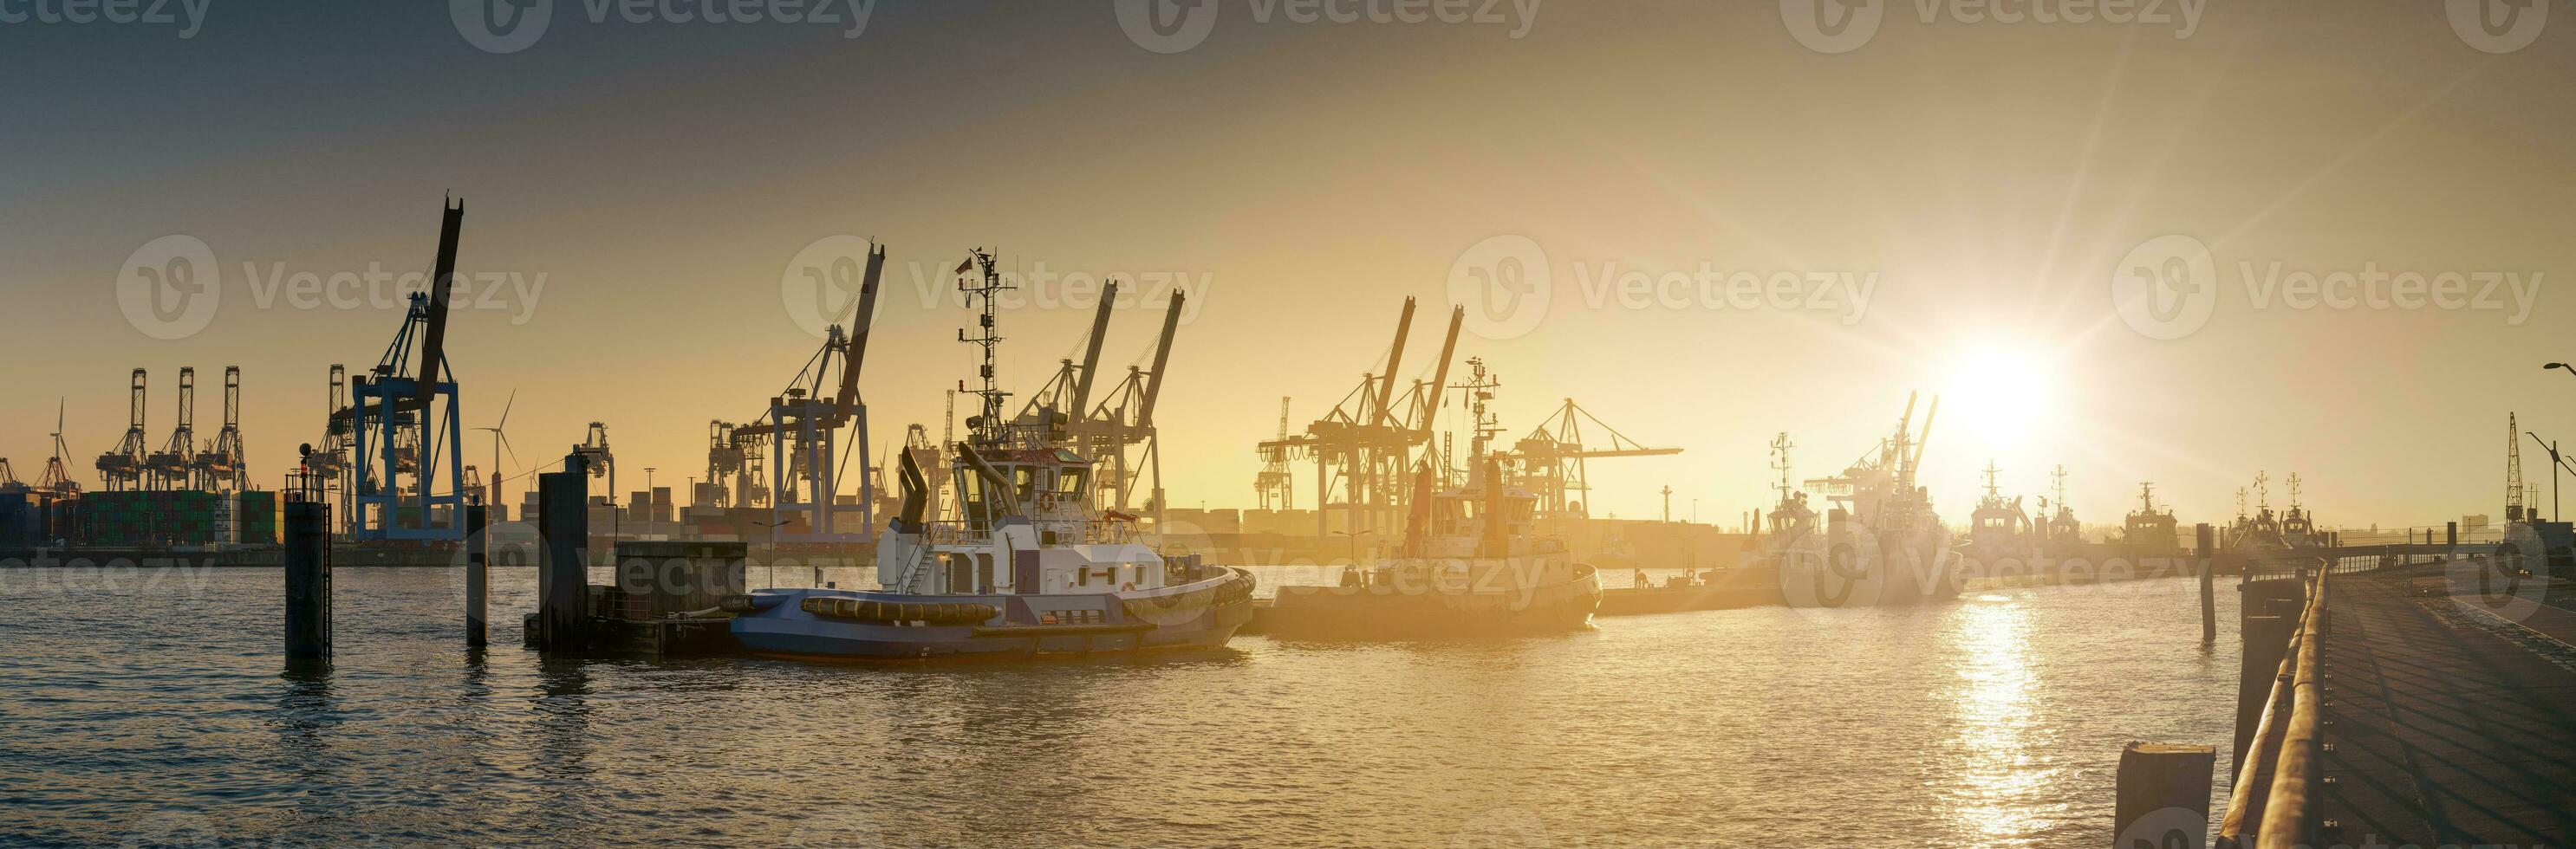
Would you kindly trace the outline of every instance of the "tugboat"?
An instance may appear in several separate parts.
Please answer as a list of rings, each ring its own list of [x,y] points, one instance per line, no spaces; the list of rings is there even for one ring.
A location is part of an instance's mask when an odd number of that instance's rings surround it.
[[[879,661],[1044,657],[1221,648],[1251,616],[1252,577],[1244,571],[1205,566],[1194,556],[1165,558],[1139,540],[1136,516],[1098,508],[1093,494],[1095,462],[1064,446],[1064,415],[1042,407],[1011,421],[1000,415],[1005,394],[993,383],[994,293],[1002,288],[991,253],[977,249],[968,262],[982,270],[983,287],[960,287],[984,300],[980,339],[985,358],[982,414],[968,419],[970,438],[951,445],[956,518],[940,522],[927,519],[930,488],[913,451],[900,453],[901,507],[876,547],[880,589],[798,588],[766,589],[728,599],[733,634],[754,654],[801,659]]]
[[[1630,588],[1605,590],[1600,614],[1615,615],[1746,608],[1781,603],[1781,593],[1776,578],[1779,558],[1809,553],[1821,563],[1824,551],[1821,534],[1815,533],[1815,513],[1806,507],[1804,493],[1797,493],[1789,478],[1789,449],[1793,447],[1784,431],[1771,444],[1774,470],[1779,472],[1780,501],[1768,515],[1755,518],[1756,529],[1767,525],[1769,532],[1758,531],[1744,541],[1736,568],[1692,570],[1653,586],[1641,578]]]
[[[2072,556],[2080,552],[2084,543],[2081,523],[2072,510],[2065,493],[2066,469],[2060,464],[2052,473],[2052,497],[2054,501],[2054,513],[2050,514],[2050,500],[2044,499],[2041,504],[2041,512],[2049,517],[2038,525],[2043,547],[2050,555],[2058,557]]]
[[[2279,550],[2287,547],[2283,537],[2281,520],[2268,505],[2268,474],[2259,471],[2254,481],[2257,500],[2257,513],[2250,518],[2244,515],[2245,490],[2239,489],[2239,514],[2232,528],[2226,548],[2241,552],[2259,552]]]
[[[1824,495],[1830,503],[1820,547],[1790,539],[1778,544],[1777,576],[1784,601],[1792,607],[1842,607],[1897,606],[1953,599],[1960,593],[1962,577],[1949,532],[1932,509],[1927,492],[1915,483],[1923,442],[1910,431],[1916,396],[1911,396],[1893,437],[1881,441],[1875,457],[1864,455],[1837,477],[1806,481],[1806,490]],[[1922,432],[1926,437],[1939,402],[1934,398]]]
[[[1996,564],[2008,560],[2020,561],[2026,569],[2039,557],[2034,523],[2024,510],[2018,496],[2008,500],[2001,496],[1998,482],[1999,470],[1991,461],[1985,471],[1985,493],[1972,513],[1967,556],[1981,565],[1983,574],[1994,574]]]
[[[2177,557],[2182,550],[2174,514],[2168,509],[2159,509],[2153,502],[2151,482],[2142,482],[2141,509],[2127,514],[2122,543],[2133,548],[2137,557]]]
[[[2280,533],[2282,541],[2288,547],[2307,547],[2319,545],[2321,540],[2314,531],[2312,518],[2303,508],[2300,501],[2302,483],[2298,474],[2294,472],[2288,479],[2291,498],[2290,506],[2280,522]]]
[[[1758,568],[1769,570],[1776,576],[1785,561],[1803,557],[1809,564],[1822,564],[1828,552],[1818,515],[1809,505],[1807,493],[1791,484],[1789,450],[1794,447],[1786,432],[1780,432],[1769,446],[1774,460],[1770,467],[1779,473],[1779,481],[1772,486],[1779,494],[1779,500],[1762,520],[1763,532],[1755,545],[1756,550],[1751,558]]]
[[[1498,464],[1488,460],[1467,487],[1433,492],[1431,467],[1421,466],[1410,526],[1394,558],[1369,568],[1346,571],[1339,586],[1281,586],[1264,622],[1269,635],[1286,639],[1395,639],[1465,637],[1576,631],[1587,627],[1603,596],[1601,582],[1593,566],[1575,563],[1560,541],[1533,535],[1537,495],[1502,482]]]
[[[1345,570],[1338,586],[1281,586],[1263,619],[1266,632],[1275,638],[1341,640],[1440,638],[1563,632],[1587,628],[1603,597],[1602,582],[1593,566],[1575,562],[1562,540],[1538,535],[1538,495],[1512,484],[1503,473],[1502,459],[1487,451],[1497,428],[1483,406],[1491,393],[1480,392],[1470,397],[1477,424],[1469,483],[1462,487],[1435,491],[1436,472],[1428,462],[1419,466],[1404,540],[1387,562]]]

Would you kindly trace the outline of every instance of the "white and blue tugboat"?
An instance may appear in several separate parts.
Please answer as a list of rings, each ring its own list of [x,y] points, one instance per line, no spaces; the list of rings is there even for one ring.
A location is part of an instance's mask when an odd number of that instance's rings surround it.
[[[986,296],[982,338],[964,340],[987,346],[983,413],[968,420],[971,438],[950,446],[954,508],[946,519],[927,519],[932,490],[911,451],[901,453],[901,510],[876,545],[877,590],[769,588],[733,598],[733,633],[750,652],[766,656],[841,661],[896,661],[1056,657],[1221,648],[1251,617],[1253,581],[1248,572],[1204,565],[1194,556],[1165,557],[1141,541],[1137,517],[1101,507],[1094,495],[1096,463],[1070,447],[1064,416],[1043,405],[1009,422],[998,414],[1005,395],[993,386],[991,292],[1000,288],[988,254],[978,251],[985,287],[965,290]]]

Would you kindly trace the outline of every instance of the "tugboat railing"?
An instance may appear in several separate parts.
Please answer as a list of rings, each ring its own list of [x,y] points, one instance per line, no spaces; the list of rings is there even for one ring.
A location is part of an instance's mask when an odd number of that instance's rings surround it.
[[[1042,540],[1050,544],[1073,544],[1096,545],[1132,543],[1137,538],[1133,523],[1119,520],[1067,520],[1041,519],[1030,522]],[[976,523],[957,520],[925,523],[924,539],[932,545],[975,545],[989,542],[992,538],[989,526],[978,527]]]

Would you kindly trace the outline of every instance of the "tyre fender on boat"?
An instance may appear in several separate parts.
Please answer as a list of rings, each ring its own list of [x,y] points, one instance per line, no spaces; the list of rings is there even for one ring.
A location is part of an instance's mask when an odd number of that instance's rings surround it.
[[[892,602],[843,598],[807,598],[799,605],[805,612],[824,617],[869,622],[921,621],[936,625],[974,624],[988,621],[999,614],[998,609],[990,605],[971,603]]]

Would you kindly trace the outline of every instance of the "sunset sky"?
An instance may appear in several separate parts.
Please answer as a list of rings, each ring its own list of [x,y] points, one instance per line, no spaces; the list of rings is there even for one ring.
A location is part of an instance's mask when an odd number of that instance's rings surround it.
[[[1452,300],[1471,306],[1460,357],[1481,356],[1503,377],[1502,424],[1516,435],[1571,397],[1634,439],[1686,454],[1596,464],[1594,515],[1654,516],[1664,485],[1714,523],[1768,503],[1765,443],[1789,431],[1801,478],[1833,473],[1891,430],[1910,390],[1943,393],[1924,474],[1945,517],[1964,522],[1990,459],[2011,491],[2039,497],[2058,463],[2086,520],[2116,523],[2146,479],[2190,521],[2223,522],[2256,472],[2299,473],[2324,524],[2422,524],[2501,510],[2504,418],[2576,442],[2576,379],[2538,366],[2573,358],[2576,198],[2576,11],[2514,50],[2460,34],[2437,2],[2210,3],[2189,23],[2004,24],[1893,2],[1868,42],[1839,54],[1809,47],[1775,2],[1502,2],[1490,22],[1304,22],[1267,2],[1215,0],[1212,30],[1188,50],[1129,36],[1114,3],[882,3],[863,23],[632,21],[559,0],[540,41],[506,53],[477,47],[443,3],[215,3],[199,24],[0,22],[9,167],[0,170],[0,339],[0,452],[32,483],[61,397],[76,479],[122,435],[128,370],[151,370],[150,443],[167,439],[178,367],[198,368],[197,434],[220,427],[222,367],[245,369],[244,427],[259,486],[278,487],[297,443],[321,439],[327,365],[372,366],[401,322],[396,302],[300,306],[276,280],[429,266],[443,193],[466,202],[460,268],[500,276],[452,319],[450,347],[470,426],[490,425],[515,389],[509,432],[521,462],[545,465],[602,420],[630,489],[703,475],[706,422],[753,419],[820,343],[799,325],[814,309],[781,286],[808,245],[839,235],[881,241],[891,256],[863,385],[881,445],[918,421],[938,432],[945,388],[973,373],[947,274],[972,246],[994,246],[1010,268],[1144,279],[1155,293],[1118,313],[1104,359],[1118,370],[1147,357],[1169,279],[1192,289],[1159,416],[1173,505],[1245,506],[1283,395],[1300,430],[1381,364],[1403,298],[1421,299],[1404,376],[1427,375]],[[201,329],[158,339],[119,303],[129,262],[172,234],[204,242],[221,274],[215,311]],[[2205,323],[2140,325],[2114,309],[2114,275],[2144,255],[2156,269],[2175,234],[2207,247],[2216,300]],[[1036,288],[1004,318],[1004,383],[1029,392],[1078,347],[1090,302]],[[2376,272],[2457,275],[2465,290],[2346,289],[2300,281]],[[1495,310],[1472,284],[1494,272],[1530,292],[1513,310]],[[1781,297],[1698,279],[1796,281]],[[472,434],[468,462],[489,465],[490,438]]]

